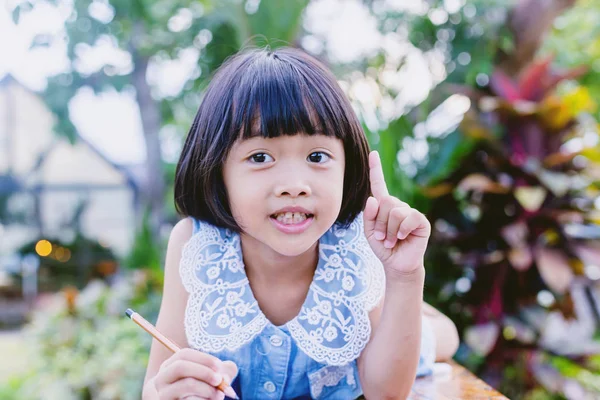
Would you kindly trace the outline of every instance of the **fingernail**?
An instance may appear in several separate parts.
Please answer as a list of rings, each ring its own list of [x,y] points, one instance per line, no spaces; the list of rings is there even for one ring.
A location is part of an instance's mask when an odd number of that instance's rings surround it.
[[[399,231],[398,236],[397,234],[398,239],[403,240],[407,237],[406,236],[404,233],[400,232]]]
[[[393,248],[395,244],[395,242],[390,240],[386,240],[384,243],[384,247],[387,248]]]
[[[386,234],[382,232],[378,231],[376,231],[374,235],[376,240],[383,240],[385,238]]]
[[[214,385],[216,386],[220,385],[223,380],[222,374],[216,373],[214,375]]]

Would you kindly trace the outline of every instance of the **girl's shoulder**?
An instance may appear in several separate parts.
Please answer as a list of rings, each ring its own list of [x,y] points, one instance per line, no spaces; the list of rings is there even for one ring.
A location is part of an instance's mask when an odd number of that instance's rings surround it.
[[[173,228],[172,228],[169,240],[169,243],[178,244],[182,245],[189,240],[194,232],[195,228],[195,223],[193,217],[186,217],[177,222]]]

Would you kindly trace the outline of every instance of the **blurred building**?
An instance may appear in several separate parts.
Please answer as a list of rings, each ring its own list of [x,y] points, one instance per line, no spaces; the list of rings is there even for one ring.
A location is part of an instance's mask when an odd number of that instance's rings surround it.
[[[24,244],[38,238],[53,238],[68,242],[78,231],[87,238],[94,240],[121,256],[126,255],[133,241],[136,222],[139,189],[134,178],[125,168],[112,162],[89,142],[78,136],[73,144],[53,131],[54,116],[46,106],[42,98],[8,75],[0,81],[0,256],[8,256]]]

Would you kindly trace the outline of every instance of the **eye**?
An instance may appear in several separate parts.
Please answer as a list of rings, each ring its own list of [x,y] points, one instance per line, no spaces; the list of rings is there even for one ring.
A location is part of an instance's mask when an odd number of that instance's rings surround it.
[[[324,152],[317,151],[319,152],[314,152],[310,154],[307,158],[308,161],[315,163],[323,163],[329,160],[330,156]]]
[[[249,159],[252,163],[264,163],[273,161],[273,158],[269,155],[265,153],[257,153],[250,156]]]

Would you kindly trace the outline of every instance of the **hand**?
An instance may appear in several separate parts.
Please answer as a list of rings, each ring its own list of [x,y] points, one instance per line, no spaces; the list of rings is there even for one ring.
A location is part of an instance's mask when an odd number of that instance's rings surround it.
[[[223,377],[229,384],[237,374],[237,367],[232,361],[222,361],[211,355],[189,348],[180,350],[165,361],[154,379],[154,383],[160,400],[195,399],[203,399],[220,400],[224,399],[224,393],[215,387],[221,383]]]
[[[389,195],[382,170],[379,154],[374,150],[369,156],[371,190],[374,197],[368,198],[363,215],[365,234],[370,245],[375,254],[381,261],[388,277],[406,276],[424,267],[424,256],[431,230],[430,224],[424,215],[398,199]]]

